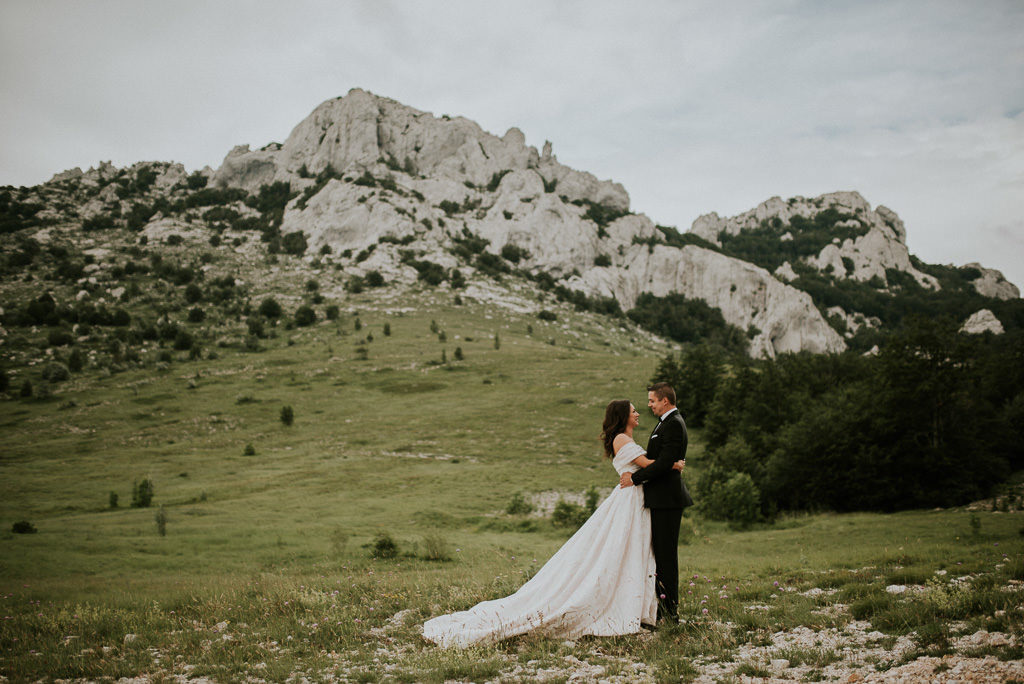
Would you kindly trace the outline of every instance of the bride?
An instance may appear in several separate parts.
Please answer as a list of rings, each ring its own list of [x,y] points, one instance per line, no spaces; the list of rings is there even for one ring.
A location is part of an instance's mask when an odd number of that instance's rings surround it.
[[[505,598],[482,602],[468,610],[433,618],[423,625],[423,637],[440,645],[464,647],[472,644],[493,642],[534,630],[551,637],[574,638],[585,635],[609,636],[639,632],[642,624],[654,625],[656,619],[655,566],[651,544],[650,512],[643,505],[643,489],[639,487],[622,488],[617,486],[586,522],[550,559],[534,576],[515,593]],[[607,406],[601,435],[605,453],[618,473],[633,472],[652,463],[631,436],[639,423],[639,414],[629,400],[614,400]],[[682,471],[683,462],[679,461],[672,467]]]

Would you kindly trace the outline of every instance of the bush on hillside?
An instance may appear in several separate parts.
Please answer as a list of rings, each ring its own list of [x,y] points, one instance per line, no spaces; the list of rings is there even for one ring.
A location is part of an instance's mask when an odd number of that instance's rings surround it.
[[[394,559],[398,554],[398,546],[394,539],[386,532],[382,532],[377,534],[372,544],[370,553],[371,557],[379,559]]]
[[[311,325],[316,322],[317,318],[315,311],[309,306],[303,305],[297,309],[294,315],[295,324],[302,327]]]
[[[131,507],[136,508],[150,507],[154,494],[154,487],[152,482],[148,479],[143,479],[142,481],[133,483],[132,494]]]
[[[283,312],[281,305],[272,297],[266,297],[261,303],[257,312],[262,316],[269,319],[276,319],[282,316]]]

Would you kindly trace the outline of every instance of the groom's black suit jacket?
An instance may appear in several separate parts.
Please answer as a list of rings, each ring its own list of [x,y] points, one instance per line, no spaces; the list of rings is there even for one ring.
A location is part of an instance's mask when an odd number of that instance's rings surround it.
[[[663,420],[659,420],[649,439],[646,456],[655,462],[633,473],[632,478],[634,485],[644,485],[645,508],[683,508],[693,503],[678,471],[671,468],[677,460],[684,459],[688,443],[688,437],[685,422],[677,409]]]

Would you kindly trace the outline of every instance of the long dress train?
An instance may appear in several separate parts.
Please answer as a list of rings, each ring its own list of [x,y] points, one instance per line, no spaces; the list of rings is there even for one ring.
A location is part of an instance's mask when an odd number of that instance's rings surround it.
[[[642,623],[654,624],[656,618],[655,567],[651,545],[650,513],[643,505],[642,487],[616,487],[585,523],[526,584],[510,596],[480,603],[468,610],[440,616],[427,621],[423,628],[424,638],[444,646],[466,646],[477,643],[495,642],[516,635],[535,630],[552,637],[573,638],[584,635],[610,636],[639,632]],[[645,453],[640,446],[630,441],[615,454],[612,463],[618,473],[638,470],[630,461]]]

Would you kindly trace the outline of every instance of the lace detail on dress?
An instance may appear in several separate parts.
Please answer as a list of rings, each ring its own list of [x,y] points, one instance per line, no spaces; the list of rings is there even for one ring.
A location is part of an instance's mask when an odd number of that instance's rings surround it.
[[[613,459],[613,466],[620,475],[624,472],[635,472],[640,468],[631,462],[639,456],[645,455],[646,451],[634,442],[630,441],[623,445],[616,453]]]

